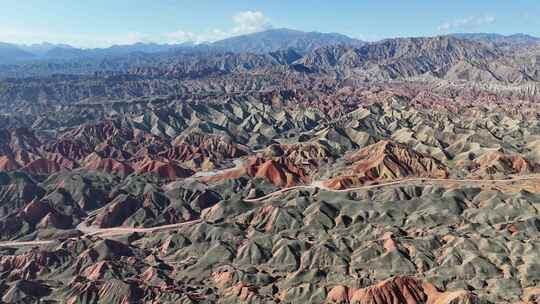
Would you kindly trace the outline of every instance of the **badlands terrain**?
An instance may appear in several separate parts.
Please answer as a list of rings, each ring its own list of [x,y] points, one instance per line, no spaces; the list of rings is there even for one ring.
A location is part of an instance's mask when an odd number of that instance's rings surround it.
[[[367,43],[340,36],[275,30],[204,46],[125,54],[77,55],[84,57],[25,61],[0,65],[0,242],[0,303],[314,303],[411,304],[540,303],[540,43],[530,36],[461,35],[425,38],[403,38]]]

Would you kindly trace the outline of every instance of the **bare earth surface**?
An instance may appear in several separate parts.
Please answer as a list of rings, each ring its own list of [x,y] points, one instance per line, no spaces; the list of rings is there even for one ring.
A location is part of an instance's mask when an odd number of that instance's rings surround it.
[[[39,77],[0,79],[0,303],[334,303],[405,304],[540,303],[540,125],[538,48],[533,41],[489,40],[478,38],[434,37],[393,39],[371,44],[337,45],[308,40],[289,44],[297,48],[267,52],[248,42],[254,53],[184,51],[155,57],[141,53],[133,63],[131,57],[99,63],[89,62],[81,75],[48,75],[51,69],[79,71],[77,63],[54,66],[35,65],[28,73]],[[14,67],[2,73],[23,74],[23,67]],[[100,65],[112,70],[95,71]],[[120,61],[126,70],[115,68]]]
[[[408,179],[368,186],[340,190],[328,189],[320,185],[322,182],[314,182],[310,185],[304,185],[285,188],[276,191],[261,197],[249,199],[244,199],[245,202],[260,202],[280,195],[291,190],[317,188],[333,192],[349,192],[403,185],[417,185],[420,183],[424,185],[432,185],[436,184],[443,187],[450,186],[455,183],[465,183],[480,186],[486,185],[495,186],[502,184],[513,184],[519,187],[519,183],[525,181],[533,181],[536,183],[540,182],[540,176],[523,176],[508,179],[498,180],[456,179],[432,179],[426,178],[418,179]],[[173,230],[184,226],[198,224],[202,220],[195,220],[186,222],[159,226],[148,228],[120,227],[110,228],[100,228],[93,226],[87,226],[85,222],[82,222],[75,228],[82,233],[82,237],[93,236],[106,237],[130,234],[133,233],[147,233],[160,232],[164,230]],[[56,240],[35,240],[33,241],[16,241],[0,242],[0,247],[13,247],[52,244]],[[207,173],[199,176],[211,176],[224,173],[232,169],[226,169]]]

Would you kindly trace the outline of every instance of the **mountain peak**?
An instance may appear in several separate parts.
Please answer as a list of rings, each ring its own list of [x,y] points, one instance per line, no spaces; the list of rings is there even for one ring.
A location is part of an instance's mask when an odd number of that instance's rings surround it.
[[[267,53],[285,49],[292,49],[299,53],[306,53],[323,46],[332,45],[345,44],[357,46],[363,45],[365,42],[340,34],[332,33],[306,32],[294,29],[278,28],[255,33],[232,37],[219,41],[213,43],[214,46],[236,52]]]

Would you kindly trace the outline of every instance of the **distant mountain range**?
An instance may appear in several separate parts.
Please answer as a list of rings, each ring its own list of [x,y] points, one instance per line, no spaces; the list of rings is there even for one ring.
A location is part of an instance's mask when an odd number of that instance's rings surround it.
[[[520,83],[540,80],[538,65],[540,61],[540,38],[521,34],[507,36],[496,34],[472,33],[434,37],[389,39],[369,43],[339,34],[329,33],[305,32],[287,29],[273,29],[267,31],[225,39],[214,43],[196,44],[166,44],[138,43],[130,45],[118,45],[100,49],[79,49],[68,45],[47,43],[23,46],[0,43],[0,78],[46,77],[53,75],[136,75],[140,77],[157,77],[194,78],[263,69],[290,69],[294,71],[328,74],[371,80],[383,80],[416,77],[432,77],[448,80],[468,80],[504,83]]]
[[[273,52],[286,49],[291,49],[299,53],[304,53],[312,51],[323,46],[344,44],[342,45],[359,46],[364,45],[366,42],[346,36],[341,34],[333,33],[305,32],[288,29],[272,29],[272,30],[234,37],[215,42],[212,45],[221,49],[237,53],[246,52],[259,54]]]
[[[191,43],[179,44],[137,43],[129,45],[115,45],[108,48],[85,49],[77,48],[63,44],[52,44],[48,43],[29,45],[21,45],[2,43],[0,45],[0,63],[7,64],[16,64],[21,62],[45,60],[67,60],[81,58],[99,58],[117,56],[123,56],[128,54],[141,52],[150,54],[164,52],[184,47],[192,47]]]
[[[493,46],[500,47],[509,47],[513,48],[518,47],[527,47],[536,46],[540,44],[540,38],[524,34],[515,34],[506,36],[504,35],[492,33],[460,33],[449,35],[457,38],[471,40],[486,43]]]
[[[57,44],[45,42],[42,42],[44,43],[25,45],[17,45],[15,46],[19,48],[34,55],[38,55],[39,56],[44,55],[51,51],[51,50],[58,49],[75,49],[74,47],[67,44]]]
[[[5,43],[0,43],[0,64],[14,64],[35,60],[67,60],[81,58],[99,58],[121,56],[133,53],[145,53],[150,54],[170,52],[176,50],[196,48],[202,46],[191,43],[172,44],[138,43],[127,45],[115,45],[107,48],[85,49],[77,48],[64,44],[44,43],[40,44],[26,45],[20,45]],[[267,31],[234,37],[211,43],[201,44],[221,51],[231,52],[266,53],[284,49],[291,49],[299,53],[306,53],[322,46],[344,44],[355,46],[359,46],[366,43],[340,34],[332,33],[304,32],[289,29],[272,29]]]
[[[473,39],[462,39],[450,36],[390,39],[358,46],[340,44],[322,46],[306,53],[295,52],[292,48],[262,54],[225,52],[213,46],[202,45],[156,54],[139,52],[113,58],[72,60],[61,63],[47,61],[39,63],[16,65],[7,65],[0,67],[0,77],[7,78],[0,82],[0,101],[11,103],[16,101],[35,102],[41,101],[70,102],[83,100],[124,99],[166,95],[196,91],[202,88],[230,92],[246,90],[262,90],[280,87],[295,87],[295,83],[318,81],[332,86],[336,83],[384,83],[388,81],[417,81],[443,86],[457,84],[477,85],[498,93],[503,90],[521,96],[540,96],[540,47],[534,46],[510,50]]]
[[[4,43],[0,42],[0,63],[13,63],[19,61],[25,60],[29,60],[34,58],[34,54],[31,53],[24,50],[20,47],[14,44]]]
[[[14,65],[25,64],[29,62],[52,61],[61,61],[79,59],[102,59],[118,57],[136,53],[153,54],[162,54],[181,51],[191,51],[203,49],[209,49],[221,52],[246,53],[264,54],[281,50],[291,50],[299,54],[305,54],[324,46],[337,45],[345,45],[355,47],[364,46],[366,42],[336,33],[305,32],[296,30],[282,28],[233,37],[211,43],[196,44],[188,42],[177,44],[138,43],[127,45],[116,45],[106,48],[84,49],[64,44],[45,43],[28,45],[20,45],[0,42],[0,64],[9,64]],[[522,34],[518,34],[506,36],[498,34],[486,33],[459,33],[447,35],[456,38],[475,41],[497,47],[510,48],[530,47],[540,44],[540,38]]]

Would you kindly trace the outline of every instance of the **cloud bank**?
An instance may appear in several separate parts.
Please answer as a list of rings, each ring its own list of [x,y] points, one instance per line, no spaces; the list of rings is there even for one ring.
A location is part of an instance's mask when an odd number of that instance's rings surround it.
[[[139,32],[129,32],[122,35],[111,35],[107,36],[99,35],[82,35],[67,33],[50,33],[33,29],[28,29],[0,28],[0,41],[22,44],[27,44],[44,42],[57,43],[66,43],[74,46],[87,48],[106,47],[113,45],[120,45],[131,44],[139,42],[148,43],[152,42],[159,43],[181,43],[188,42],[195,43],[212,42],[234,36],[253,33],[270,29],[273,27],[270,19],[260,11],[242,11],[231,17],[232,27],[227,29],[214,29],[204,32],[198,33],[181,29],[174,31],[155,35]]]
[[[164,39],[167,43],[190,42],[198,43],[207,42],[211,42],[239,35],[249,34],[266,30],[273,28],[271,20],[259,11],[244,11],[238,13],[232,17],[233,26],[230,30],[218,29],[214,29],[205,33],[196,33],[187,31],[179,30],[164,35],[166,39]]]
[[[245,34],[267,30],[273,27],[269,18],[266,17],[262,12],[258,11],[245,11],[237,14],[233,16],[233,20],[236,26],[232,30],[232,34]]]
[[[481,27],[482,26],[492,24],[496,22],[496,18],[491,15],[485,15],[483,16],[472,16],[460,19],[457,19],[450,22],[446,22],[438,26],[437,30],[445,32],[456,30],[463,30]]]

